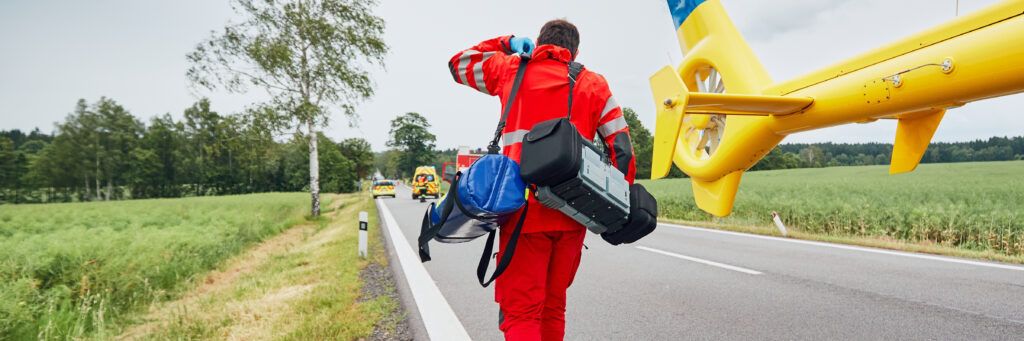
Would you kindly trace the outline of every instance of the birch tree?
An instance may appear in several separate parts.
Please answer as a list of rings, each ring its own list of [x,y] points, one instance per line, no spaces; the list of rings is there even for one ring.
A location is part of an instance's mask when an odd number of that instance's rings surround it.
[[[388,48],[383,40],[384,21],[371,12],[376,0],[234,0],[232,6],[245,21],[230,24],[201,43],[187,57],[190,63],[187,75],[194,85],[211,90],[220,88],[239,93],[255,88],[265,90],[271,98],[264,105],[274,109],[259,111],[266,113],[277,130],[301,132],[308,138],[309,154],[309,189],[311,196],[311,216],[318,216],[320,212],[319,187],[318,128],[326,126],[332,113],[341,113],[351,125],[359,119],[354,106],[360,101],[370,97],[374,91],[366,67],[381,64]]]

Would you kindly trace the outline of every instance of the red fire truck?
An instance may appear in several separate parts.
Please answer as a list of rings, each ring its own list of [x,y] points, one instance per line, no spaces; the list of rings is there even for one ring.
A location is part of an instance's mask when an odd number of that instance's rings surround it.
[[[460,146],[456,158],[456,162],[447,162],[443,164],[442,173],[443,174],[442,179],[450,183],[454,178],[457,171],[464,171],[469,168],[471,164],[484,155],[487,152],[481,149],[472,150],[467,146]]]

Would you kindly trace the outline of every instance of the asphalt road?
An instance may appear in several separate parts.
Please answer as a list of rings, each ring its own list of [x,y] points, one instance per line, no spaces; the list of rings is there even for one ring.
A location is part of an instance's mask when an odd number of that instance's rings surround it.
[[[793,339],[856,339],[860,340],[903,339],[943,340],[956,339],[1024,340],[1024,267],[862,248],[663,225],[656,232],[634,245],[612,247],[595,235],[588,235],[580,270],[568,293],[566,340]],[[493,287],[484,289],[476,282],[475,271],[485,237],[466,244],[431,244],[433,260],[424,265],[473,340],[498,340],[503,338],[497,328],[497,305],[493,300]],[[411,200],[407,187],[399,189],[398,198],[382,200],[395,218],[410,245],[415,242],[426,203]],[[417,321],[416,309],[409,308],[412,320]]]

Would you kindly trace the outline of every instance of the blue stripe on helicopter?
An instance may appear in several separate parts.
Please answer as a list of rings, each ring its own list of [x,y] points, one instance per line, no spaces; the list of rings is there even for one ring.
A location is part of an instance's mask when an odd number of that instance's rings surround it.
[[[696,8],[706,0],[666,0],[676,28],[678,29],[686,19]]]

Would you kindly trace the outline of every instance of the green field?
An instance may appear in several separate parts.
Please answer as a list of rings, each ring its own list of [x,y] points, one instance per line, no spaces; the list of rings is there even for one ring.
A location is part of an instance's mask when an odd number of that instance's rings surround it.
[[[836,236],[868,237],[950,247],[1017,257],[1024,255],[1024,161],[944,164],[923,164],[913,173],[889,176],[885,166],[839,167],[748,172],[744,175],[732,215],[726,218],[714,218],[695,207],[689,179],[642,181],[658,199],[661,219],[729,226],[772,226],[770,213],[777,210],[787,226],[800,232]]]
[[[307,193],[276,193],[251,195],[63,204],[0,206],[0,339],[77,338],[84,336],[103,338],[131,312],[143,309],[151,303],[176,296],[191,279],[215,267],[224,260],[257,242],[303,220],[309,204]]]

